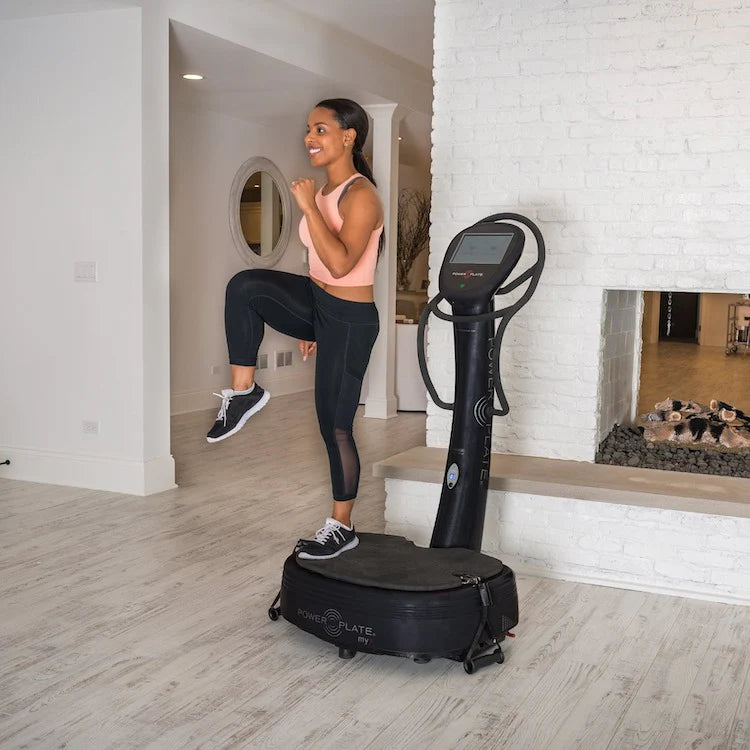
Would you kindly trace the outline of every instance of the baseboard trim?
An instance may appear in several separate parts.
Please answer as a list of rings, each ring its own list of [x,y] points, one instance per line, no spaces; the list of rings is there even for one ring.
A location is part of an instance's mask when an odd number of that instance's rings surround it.
[[[715,602],[746,606],[750,606],[750,595],[739,595],[729,592],[722,592],[712,588],[691,587],[678,582],[668,585],[664,585],[647,582],[636,582],[623,578],[604,575],[590,575],[567,571],[563,569],[546,568],[526,563],[510,555],[502,555],[502,561],[511,568],[519,575],[524,575],[622,589]],[[497,557],[497,552],[487,551],[486,554]]]
[[[146,461],[141,461],[57,452],[41,451],[0,446],[0,454],[10,459],[11,465],[0,467],[0,478],[77,487],[141,496],[151,495],[175,488],[175,465],[172,455]]]

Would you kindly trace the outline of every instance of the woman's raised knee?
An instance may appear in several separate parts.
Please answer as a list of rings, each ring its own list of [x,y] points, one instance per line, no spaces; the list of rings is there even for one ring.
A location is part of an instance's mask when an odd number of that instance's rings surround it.
[[[231,278],[227,284],[226,291],[226,296],[236,296],[251,295],[259,280],[258,273],[264,269],[247,269],[237,273]]]

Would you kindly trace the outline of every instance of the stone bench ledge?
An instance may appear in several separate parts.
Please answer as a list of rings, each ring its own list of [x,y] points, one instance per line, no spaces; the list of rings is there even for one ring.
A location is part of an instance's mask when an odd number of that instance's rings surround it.
[[[750,479],[614,466],[575,461],[504,454],[492,454],[489,490],[531,494],[717,515],[750,518]],[[376,477],[442,484],[447,451],[441,448],[416,447],[373,464],[373,473]]]

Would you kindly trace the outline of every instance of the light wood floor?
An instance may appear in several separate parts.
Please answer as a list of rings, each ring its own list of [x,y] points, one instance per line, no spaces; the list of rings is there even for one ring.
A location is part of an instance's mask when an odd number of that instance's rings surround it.
[[[692,399],[708,405],[711,399],[723,400],[750,414],[750,355],[741,354],[725,355],[723,347],[711,347],[679,342],[664,342],[656,344],[643,344],[638,414],[643,414],[653,410],[655,404],[669,397],[687,400]]]
[[[191,414],[175,419],[173,448],[179,471],[179,489],[147,498],[0,480],[0,748],[370,748],[510,748],[515,749],[750,748],[750,608],[746,608],[544,579],[519,578],[522,620],[506,648],[506,664],[467,676],[459,664],[440,660],[422,666],[398,658],[361,655],[350,661],[339,660],[335,648],[282,622],[271,623],[265,613],[278,587],[282,561],[295,539],[317,528],[328,511],[327,471],[309,394],[275,399],[238,436],[209,447],[203,437],[213,414]],[[393,421],[357,420],[358,438],[363,460],[362,504],[356,521],[362,529],[381,530],[384,498],[382,482],[371,477],[370,463],[424,441],[424,415],[403,414]]]

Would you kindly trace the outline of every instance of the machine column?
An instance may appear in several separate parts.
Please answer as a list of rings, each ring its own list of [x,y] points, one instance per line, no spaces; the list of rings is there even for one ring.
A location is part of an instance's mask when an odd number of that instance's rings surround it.
[[[492,358],[494,331],[493,320],[454,324],[455,357],[457,362],[453,421],[439,508],[430,547],[461,547],[477,551],[481,549],[490,468],[493,395]],[[456,305],[453,313],[457,315],[472,315],[491,311],[491,306],[464,308]]]

